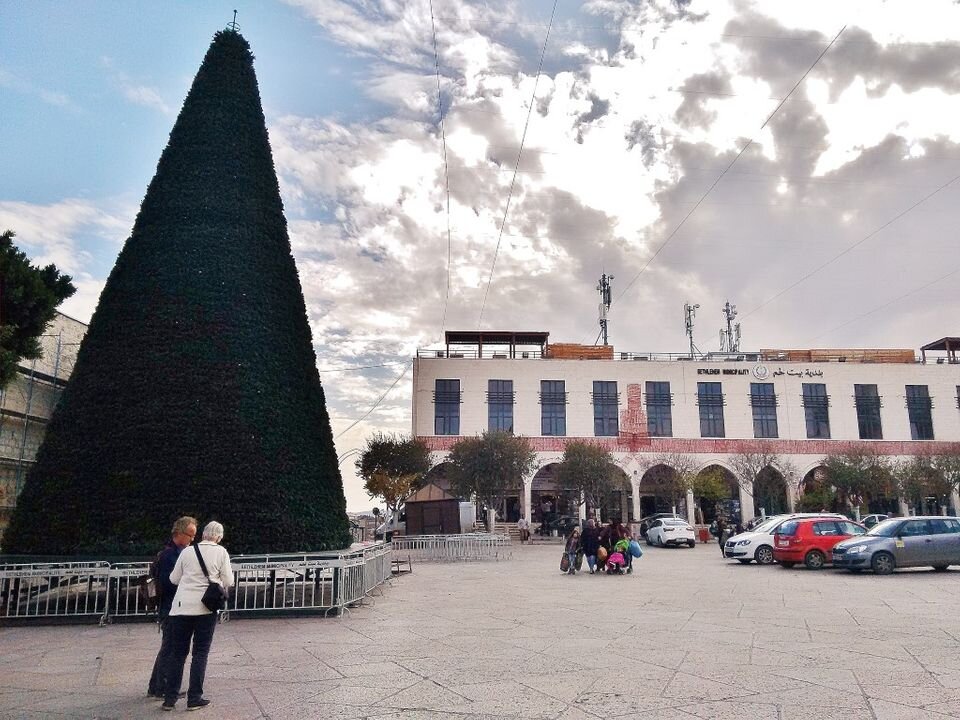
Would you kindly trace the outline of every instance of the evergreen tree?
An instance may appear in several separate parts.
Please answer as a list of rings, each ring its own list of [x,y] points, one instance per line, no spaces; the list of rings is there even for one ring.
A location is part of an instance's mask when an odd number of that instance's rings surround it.
[[[184,514],[225,523],[225,544],[232,552],[301,551],[340,548],[351,543],[343,490],[300,283],[291,250],[249,46],[237,32],[223,31],[215,35],[172,131],[131,233],[110,275],[78,355],[74,372],[51,422],[5,538],[5,552],[151,554],[168,534],[172,519]]]
[[[24,359],[32,360],[41,357],[40,337],[54,316],[56,307],[76,292],[69,275],[61,275],[59,270],[51,264],[43,268],[33,266],[25,254],[13,245],[14,232],[7,230],[0,234],[0,390],[16,375],[18,363]]]

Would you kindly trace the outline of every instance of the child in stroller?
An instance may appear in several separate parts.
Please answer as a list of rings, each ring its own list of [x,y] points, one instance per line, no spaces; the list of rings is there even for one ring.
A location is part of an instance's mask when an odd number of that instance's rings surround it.
[[[611,574],[622,575],[627,562],[623,553],[619,551],[614,551],[607,557],[606,564],[606,570],[607,574]]]

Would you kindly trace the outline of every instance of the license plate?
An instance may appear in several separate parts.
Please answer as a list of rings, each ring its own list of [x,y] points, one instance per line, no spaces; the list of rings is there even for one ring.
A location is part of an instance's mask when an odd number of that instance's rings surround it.
[[[789,545],[789,540],[782,540],[778,542],[778,546],[783,547],[788,547]]]

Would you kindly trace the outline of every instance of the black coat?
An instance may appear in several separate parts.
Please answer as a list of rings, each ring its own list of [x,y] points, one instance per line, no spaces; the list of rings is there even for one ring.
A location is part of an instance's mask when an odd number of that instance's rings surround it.
[[[585,555],[590,556],[595,556],[600,546],[600,529],[587,527],[582,531],[581,538],[581,544]]]

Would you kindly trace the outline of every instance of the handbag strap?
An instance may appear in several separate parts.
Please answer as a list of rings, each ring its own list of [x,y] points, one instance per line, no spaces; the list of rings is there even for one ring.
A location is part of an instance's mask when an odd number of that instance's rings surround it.
[[[203,573],[209,582],[210,580],[210,576],[201,553],[199,549],[199,544],[194,545],[195,551],[201,568]]]

